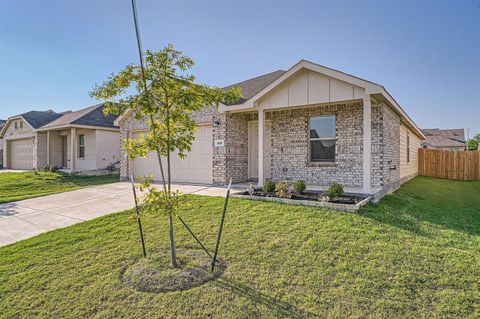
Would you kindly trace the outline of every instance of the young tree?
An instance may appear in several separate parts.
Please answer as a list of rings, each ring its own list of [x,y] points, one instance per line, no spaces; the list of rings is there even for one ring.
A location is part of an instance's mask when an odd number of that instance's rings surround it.
[[[194,76],[188,73],[194,64],[193,60],[174,48],[173,45],[169,45],[159,52],[147,51],[145,55],[145,65],[144,69],[137,65],[130,65],[118,73],[112,75],[101,85],[97,85],[90,94],[98,100],[114,101],[105,108],[105,112],[118,115],[124,113],[128,108],[137,120],[146,120],[150,128],[147,134],[138,139],[127,138],[124,142],[129,158],[144,157],[151,152],[156,152],[162,180],[162,189],[158,190],[150,184],[149,179],[144,179],[143,186],[148,191],[144,198],[144,208],[148,211],[161,211],[168,216],[171,262],[172,267],[177,267],[175,248],[174,231],[172,216],[177,213],[179,205],[179,193],[171,190],[171,178],[170,159],[172,153],[177,153],[179,157],[183,159],[191,148],[197,123],[190,116],[201,108],[214,105],[218,106],[218,102],[228,103],[238,100],[241,96],[240,88],[236,88],[226,91],[220,88],[196,83]],[[164,158],[166,162],[166,173],[164,169]]]

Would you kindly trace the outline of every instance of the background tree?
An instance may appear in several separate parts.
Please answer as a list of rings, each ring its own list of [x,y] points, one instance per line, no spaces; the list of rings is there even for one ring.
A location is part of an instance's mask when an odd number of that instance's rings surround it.
[[[479,145],[479,141],[478,141],[474,138],[467,140],[467,150],[471,151],[476,150],[478,149]]]
[[[143,207],[148,211],[165,213],[168,217],[171,258],[171,267],[177,267],[173,223],[172,217],[177,213],[179,206],[179,193],[171,190],[171,178],[170,159],[173,152],[183,159],[191,148],[197,123],[190,116],[204,107],[217,106],[219,102],[228,103],[238,100],[241,96],[240,88],[234,88],[228,91],[216,87],[195,83],[195,77],[187,72],[194,66],[193,60],[174,48],[173,45],[169,45],[159,52],[147,51],[145,55],[145,66],[143,70],[140,65],[129,65],[117,74],[112,74],[102,85],[98,85],[91,91],[91,96],[97,99],[111,101],[103,112],[119,115],[124,113],[127,109],[131,111],[135,119],[147,121],[150,131],[137,139],[127,138],[124,143],[129,158],[144,157],[151,152],[156,152],[160,170],[163,188],[159,190],[152,186],[148,178],[143,180],[142,187],[147,190],[146,194],[143,200]],[[165,172],[162,156],[166,161],[166,170]]]

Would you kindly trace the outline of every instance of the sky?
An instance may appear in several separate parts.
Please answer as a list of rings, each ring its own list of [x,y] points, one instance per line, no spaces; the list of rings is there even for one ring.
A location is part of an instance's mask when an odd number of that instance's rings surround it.
[[[144,49],[159,50],[171,42],[196,62],[193,72],[199,82],[219,86],[224,86],[276,70],[289,68],[302,58],[384,85],[420,128],[470,128],[470,136],[480,131],[480,0],[420,1],[341,1],[183,0],[175,1],[153,0],[137,0]],[[0,0],[0,119],[31,110],[76,110],[98,103],[88,95],[96,83],[100,84],[109,75],[138,60],[130,0]]]

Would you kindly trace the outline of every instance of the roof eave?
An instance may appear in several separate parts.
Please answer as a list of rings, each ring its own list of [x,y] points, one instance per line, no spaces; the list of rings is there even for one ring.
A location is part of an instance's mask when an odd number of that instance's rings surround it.
[[[45,127],[41,127],[35,131],[41,132],[52,131],[61,129],[78,128],[92,129],[103,130],[107,130],[118,131],[120,127],[116,126],[112,127],[102,126],[89,125],[77,124],[66,124],[62,125]]]
[[[426,137],[423,133],[422,131],[408,115],[398,103],[381,84],[377,86],[380,88],[380,92],[374,92],[380,94],[385,97],[388,102],[398,111],[403,119],[405,119],[406,123],[410,125],[416,135],[422,139],[426,139]]]

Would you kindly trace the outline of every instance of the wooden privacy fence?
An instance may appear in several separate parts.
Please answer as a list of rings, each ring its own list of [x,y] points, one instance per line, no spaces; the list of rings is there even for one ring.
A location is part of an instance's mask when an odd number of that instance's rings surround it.
[[[451,151],[435,149],[425,149],[421,148],[419,151],[418,161],[419,159],[419,175],[458,180],[480,180],[480,150],[474,151]]]

